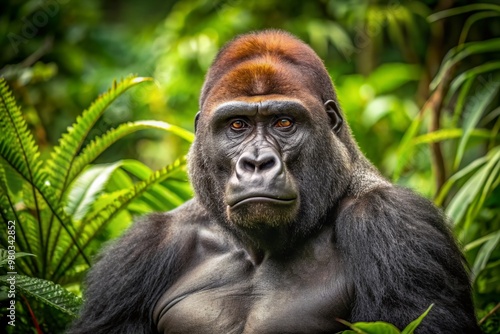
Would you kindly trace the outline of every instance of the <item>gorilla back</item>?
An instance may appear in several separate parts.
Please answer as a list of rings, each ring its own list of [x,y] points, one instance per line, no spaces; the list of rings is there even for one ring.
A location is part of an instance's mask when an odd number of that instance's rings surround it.
[[[310,47],[289,34],[278,31],[264,31],[240,36],[226,45],[218,54],[207,75],[200,99],[200,111],[196,117],[196,139],[190,151],[190,175],[195,191],[195,198],[172,212],[152,215],[135,224],[120,240],[104,251],[88,276],[85,306],[69,333],[334,333],[345,328],[335,319],[342,318],[351,322],[383,320],[402,328],[418,316],[430,305],[434,306],[419,328],[417,333],[478,333],[471,297],[468,277],[460,253],[440,211],[429,202],[410,191],[393,185],[382,177],[359,151],[340,110],[332,83],[322,62]]]

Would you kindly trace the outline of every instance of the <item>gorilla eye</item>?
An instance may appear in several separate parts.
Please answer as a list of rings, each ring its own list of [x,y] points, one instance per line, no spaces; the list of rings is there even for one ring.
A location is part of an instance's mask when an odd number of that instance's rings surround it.
[[[282,129],[289,128],[293,125],[293,121],[287,118],[281,118],[276,122],[274,126],[278,128],[284,128]]]
[[[240,120],[233,120],[230,125],[233,130],[241,130],[246,128],[247,126],[247,125],[244,121]]]

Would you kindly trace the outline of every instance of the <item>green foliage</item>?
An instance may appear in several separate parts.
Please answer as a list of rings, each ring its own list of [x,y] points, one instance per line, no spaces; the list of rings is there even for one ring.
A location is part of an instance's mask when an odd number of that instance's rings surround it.
[[[348,334],[409,334],[413,334],[414,332],[433,307],[433,303],[426,311],[401,331],[391,324],[384,322],[379,321],[377,322],[360,322],[352,324],[348,322],[341,320],[337,320],[352,329],[341,332]]]
[[[80,174],[83,163],[75,167],[73,163],[84,141],[92,128],[107,107],[119,96],[128,89],[142,82],[152,80],[149,78],[144,78],[131,76],[118,83],[114,82],[112,88],[106,93],[102,95],[86,110],[81,115],[77,117],[76,121],[72,126],[68,128],[68,132],[63,135],[58,146],[54,148],[52,156],[48,163],[51,176],[51,185],[58,194],[63,193],[72,180],[67,176],[72,172],[75,174]],[[90,153],[100,153],[95,151]],[[94,158],[98,155],[94,154]],[[94,159],[90,158],[91,162]]]
[[[76,317],[82,302],[80,298],[59,285],[55,284],[51,281],[22,275],[14,275],[10,276],[0,276],[0,285],[9,286],[11,282],[15,282],[16,291],[28,297],[38,301],[50,307],[66,314],[72,317]]]
[[[500,142],[498,133],[500,129],[498,92],[500,88],[500,61],[491,61],[477,65],[469,65],[469,59],[481,55],[487,60],[490,53],[500,51],[498,38],[465,43],[472,24],[488,18],[500,15],[499,6],[487,4],[478,4],[453,9],[432,15],[428,19],[432,21],[471,11],[479,11],[462,30],[458,45],[449,50],[430,86],[433,91],[433,100],[429,100],[406,133],[400,145],[400,154],[405,157],[398,165],[396,177],[398,177],[418,145],[425,143],[444,146],[446,141],[447,152],[441,157],[435,155],[433,159],[440,159],[445,172],[451,170],[451,175],[438,187],[435,199],[436,204],[445,206],[445,211],[454,223],[454,229],[464,247],[468,261],[472,264],[472,276],[479,310],[497,308],[500,297],[500,252],[499,248],[500,238]],[[419,134],[422,121],[427,115],[443,117],[442,123],[447,125],[430,133]],[[479,317],[487,316],[483,319],[483,328],[487,333],[490,326],[487,319],[493,315],[481,310]],[[452,109],[452,113],[445,112]]]
[[[16,249],[15,270],[23,275],[0,276],[0,284],[9,286],[9,279],[14,278],[16,291],[19,295],[25,297],[19,307],[19,314],[35,312],[30,316],[52,333],[63,329],[68,320],[51,322],[52,311],[43,311],[45,307],[74,317],[81,302],[80,298],[62,286],[70,288],[80,294],[78,284],[89,265],[89,257],[95,253],[96,248],[88,248],[93,242],[105,236],[107,226],[115,223],[123,228],[130,223],[131,217],[127,207],[134,205],[132,212],[141,214],[153,210],[168,210],[178,205],[191,196],[185,172],[186,158],[181,158],[155,172],[135,160],[120,160],[110,164],[90,165],[105,149],[127,134],[146,129],[158,129],[176,134],[187,140],[192,140],[194,136],[190,132],[164,122],[154,121],[144,121],[124,124],[89,142],[85,140],[93,127],[108,106],[128,89],[151,79],[129,76],[100,96],[75,122],[62,137],[59,144],[47,159],[42,159],[32,135],[4,79],[0,79],[0,129],[5,135],[0,138],[0,197],[4,227],[10,234],[0,234],[0,241],[4,248]],[[152,198],[156,199],[154,207],[148,201]],[[22,257],[28,253],[36,257]],[[14,271],[14,266],[9,266],[9,272]],[[8,257],[4,250],[0,255]]]

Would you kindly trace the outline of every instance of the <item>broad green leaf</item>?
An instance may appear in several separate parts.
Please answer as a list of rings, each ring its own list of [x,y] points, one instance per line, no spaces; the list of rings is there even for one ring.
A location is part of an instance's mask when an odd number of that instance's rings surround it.
[[[353,324],[353,328],[359,329],[363,331],[368,334],[399,334],[400,332],[394,325],[384,322],[376,321],[378,322],[372,322],[368,323],[360,322]]]
[[[73,220],[81,220],[91,208],[93,204],[98,197],[104,190],[109,180],[115,171],[121,166],[122,162],[118,160],[118,162],[107,164],[94,165],[87,169],[84,173],[80,175],[70,187],[68,195],[65,209],[68,214],[72,216]]]
[[[399,334],[400,332],[394,325],[387,323],[378,321],[378,322],[365,323],[361,322],[360,322],[353,324],[353,328],[359,329],[368,334]]]
[[[360,334],[400,334],[400,332],[394,325],[384,322],[379,321],[375,322],[364,322],[350,323],[340,319],[336,320],[347,326],[354,332]]]
[[[354,324],[350,323],[349,322],[342,319],[336,319],[337,321],[350,328],[352,329],[350,330],[343,331],[340,333],[354,333],[361,334],[365,334],[367,333],[362,330],[354,327],[353,328]]]
[[[406,327],[404,329],[401,333],[402,334],[413,334],[422,321],[428,314],[434,305],[435,304],[431,304],[426,311],[413,321]]]
[[[128,160],[124,160],[122,166],[124,170],[130,173],[141,180],[144,180],[151,176],[153,172],[150,168],[141,162],[136,160],[130,160],[132,159]]]
[[[397,105],[399,101],[395,96],[379,96],[369,102],[362,114],[362,122],[366,128],[370,128],[381,119],[392,111],[397,109]]]
[[[419,80],[421,73],[420,66],[400,63],[387,63],[379,66],[371,73],[367,80],[367,81],[373,88],[376,92],[377,95],[389,93],[400,87],[406,83]]]

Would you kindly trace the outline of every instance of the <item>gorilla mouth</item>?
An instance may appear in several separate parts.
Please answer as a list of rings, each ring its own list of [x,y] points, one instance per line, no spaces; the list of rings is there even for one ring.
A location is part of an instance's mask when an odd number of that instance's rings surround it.
[[[289,205],[293,204],[296,200],[296,198],[291,198],[285,199],[267,196],[253,196],[249,197],[246,197],[238,200],[233,203],[229,203],[230,208],[234,208],[241,205],[253,203],[266,203],[274,205]]]

